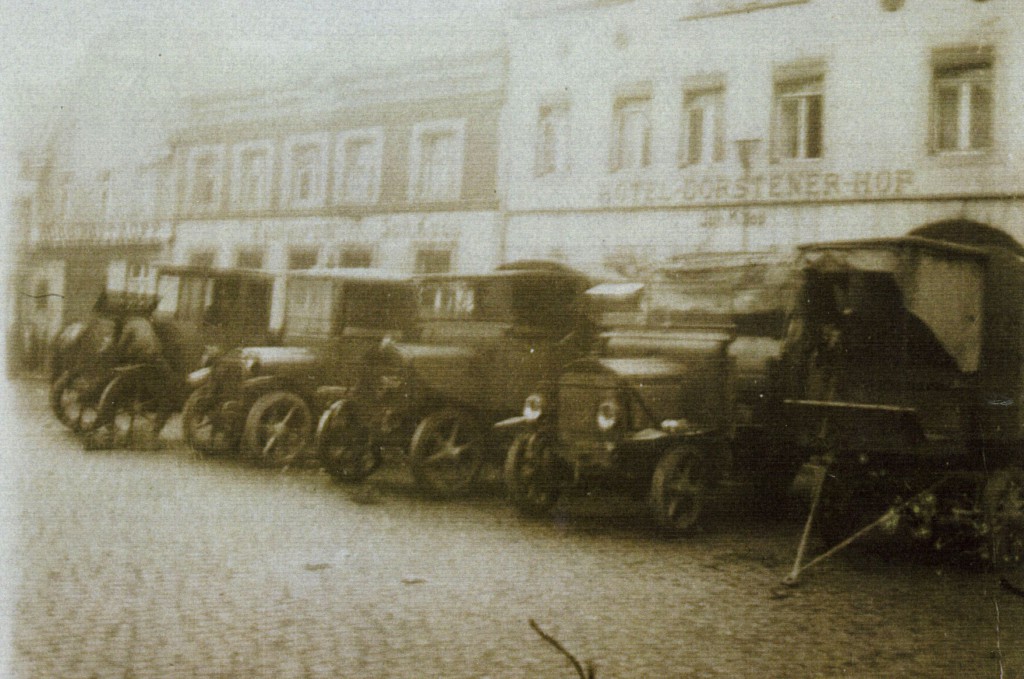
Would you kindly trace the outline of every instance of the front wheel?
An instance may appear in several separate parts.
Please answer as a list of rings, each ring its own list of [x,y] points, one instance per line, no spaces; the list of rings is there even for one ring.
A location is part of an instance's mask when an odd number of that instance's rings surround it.
[[[991,560],[994,567],[998,572],[1017,571],[1024,563],[1024,469],[1017,466],[1009,466],[998,470],[989,478],[982,492],[982,508],[989,531]]]
[[[410,454],[413,477],[420,488],[435,496],[450,497],[467,493],[476,477],[482,463],[482,458],[477,423],[471,415],[463,410],[447,409],[430,415],[422,420],[415,430],[410,446]]]
[[[183,438],[195,454],[200,457],[207,456],[224,455],[229,453],[237,446],[237,436],[234,432],[227,430],[214,414],[218,404],[213,395],[213,390],[208,386],[204,385],[193,391],[185,401],[182,412],[182,426]]]
[[[706,493],[706,483],[701,472],[701,455],[699,450],[691,446],[681,446],[671,449],[662,457],[655,469],[652,479],[650,497],[650,505],[657,526],[665,534],[671,536],[684,534],[693,530],[701,516]]]
[[[286,467],[301,458],[306,449],[312,429],[312,417],[306,402],[296,394],[284,391],[275,391],[263,395],[254,403],[246,419],[242,447],[244,456],[262,466]]]
[[[527,432],[517,436],[510,446],[505,463],[504,478],[510,503],[522,515],[529,517],[538,517],[546,515],[558,501],[562,488],[561,480],[553,447],[548,436],[539,432]]]
[[[355,483],[363,480],[379,468],[382,461],[381,449],[372,443],[369,430],[357,418],[350,403],[343,400],[334,403],[321,415],[316,434],[316,450],[321,463],[332,478],[342,483]]]

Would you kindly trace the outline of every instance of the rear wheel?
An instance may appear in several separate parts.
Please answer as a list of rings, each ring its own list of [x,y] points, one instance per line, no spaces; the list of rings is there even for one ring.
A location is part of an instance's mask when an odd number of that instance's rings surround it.
[[[312,429],[312,419],[310,411],[304,400],[292,392],[276,391],[264,395],[257,399],[247,415],[243,436],[243,455],[261,466],[282,467],[291,465],[302,457],[307,447]]]
[[[91,433],[95,438],[105,440],[110,447],[154,447],[169,416],[165,401],[150,384],[143,380],[115,378],[108,384],[100,398],[98,407],[99,415],[98,427]]]
[[[66,371],[55,381],[50,390],[50,401],[52,410],[60,422],[76,433],[88,432],[96,426],[98,415],[98,402],[101,389],[97,387],[94,379],[79,371]]]
[[[650,497],[650,505],[657,525],[662,532],[671,536],[684,534],[693,530],[701,516],[706,493],[706,483],[701,474],[701,456],[699,450],[690,446],[679,446],[668,451],[659,462],[652,477]]]
[[[182,412],[182,424],[183,438],[197,456],[212,456],[229,454],[237,445],[237,436],[235,432],[227,430],[215,415],[215,410],[219,405],[214,398],[212,388],[204,385],[193,391],[185,401]]]
[[[1024,564],[1024,469],[1017,466],[1009,466],[998,470],[989,478],[982,492],[982,508],[989,531],[990,545],[990,555],[994,568],[1000,572],[1018,572]]]
[[[316,433],[316,450],[321,463],[329,474],[336,480],[343,483],[355,483],[363,480],[379,468],[382,458],[379,447],[372,444],[370,434],[366,427],[359,421],[350,404],[344,401],[337,401],[322,414]]]
[[[506,460],[504,475],[509,501],[521,515],[532,517],[539,517],[548,514],[560,497],[562,486],[559,470],[550,439],[546,434],[539,432],[527,432],[516,437],[510,446]]]
[[[420,422],[412,438],[410,452],[413,477],[420,488],[436,496],[450,497],[468,493],[482,464],[482,457],[477,422],[466,410],[446,409],[430,415]]]

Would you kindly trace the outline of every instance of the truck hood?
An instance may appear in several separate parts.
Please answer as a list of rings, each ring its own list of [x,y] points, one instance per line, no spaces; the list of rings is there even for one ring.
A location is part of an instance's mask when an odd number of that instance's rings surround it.
[[[243,362],[253,361],[259,365],[261,371],[267,369],[273,370],[282,367],[305,366],[313,365],[321,361],[322,357],[318,351],[304,347],[246,347],[229,351],[225,356]]]

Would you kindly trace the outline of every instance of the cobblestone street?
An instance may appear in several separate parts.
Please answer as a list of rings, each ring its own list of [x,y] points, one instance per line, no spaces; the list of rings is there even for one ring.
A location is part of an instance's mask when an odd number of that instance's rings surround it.
[[[777,585],[788,570],[801,527],[800,518],[772,522],[724,507],[709,530],[689,540],[665,542],[650,538],[639,506],[579,501],[561,503],[554,522],[522,522],[494,495],[452,503],[426,502],[410,490],[402,470],[388,472],[363,489],[347,490],[314,471],[265,472],[231,461],[197,461],[174,439],[157,451],[87,451],[46,412],[43,382],[14,382],[7,390],[19,431],[9,433],[3,465],[16,496],[7,511],[17,525],[8,554],[13,564],[13,677],[574,677],[573,667],[528,626],[531,618],[582,660],[593,661],[597,677],[807,677],[816,676],[1024,677],[1024,599],[1000,588],[993,576],[945,564],[909,562],[865,553],[847,553],[807,573],[801,587],[785,591]],[[175,422],[164,435],[178,436]]]

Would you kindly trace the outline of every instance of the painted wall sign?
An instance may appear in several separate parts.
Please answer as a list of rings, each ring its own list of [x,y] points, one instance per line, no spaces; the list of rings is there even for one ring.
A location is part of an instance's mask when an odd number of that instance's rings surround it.
[[[858,171],[848,173],[824,172],[813,170],[785,170],[745,176],[708,175],[681,178],[677,180],[651,179],[613,179],[598,185],[597,202],[604,207],[678,206],[756,202],[802,202],[902,196],[907,194],[914,181],[914,171],[909,169]]]
[[[37,232],[33,233],[35,244],[61,245],[74,244],[103,245],[160,244],[170,240],[172,232],[171,222],[167,221],[139,221],[137,222],[80,222],[72,223],[56,222],[44,225]]]

